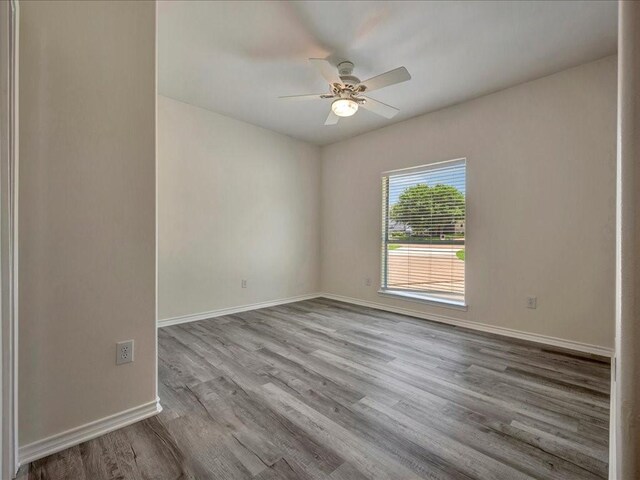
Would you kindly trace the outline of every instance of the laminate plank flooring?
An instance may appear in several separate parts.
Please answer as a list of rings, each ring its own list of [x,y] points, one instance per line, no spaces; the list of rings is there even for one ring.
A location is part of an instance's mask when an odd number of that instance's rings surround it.
[[[610,367],[604,359],[366,308],[324,299],[306,301],[159,329],[159,393],[164,410],[156,416],[30,464],[19,473],[22,480],[185,479],[328,479],[332,480],[395,479],[594,479],[607,477]]]

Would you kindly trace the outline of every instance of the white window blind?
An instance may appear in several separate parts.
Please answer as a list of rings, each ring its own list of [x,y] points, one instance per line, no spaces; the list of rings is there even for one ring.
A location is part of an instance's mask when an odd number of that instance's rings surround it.
[[[383,199],[382,290],[387,292],[455,304],[464,304],[465,292],[465,232],[466,210],[466,160],[455,160],[426,166],[384,173],[382,179]]]

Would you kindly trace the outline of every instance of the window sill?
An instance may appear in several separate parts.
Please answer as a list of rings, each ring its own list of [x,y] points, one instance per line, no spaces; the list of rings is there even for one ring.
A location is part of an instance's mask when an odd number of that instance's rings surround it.
[[[467,311],[468,307],[465,303],[452,300],[448,300],[430,296],[408,292],[393,290],[388,290],[380,289],[377,294],[391,297],[412,301],[444,308]]]

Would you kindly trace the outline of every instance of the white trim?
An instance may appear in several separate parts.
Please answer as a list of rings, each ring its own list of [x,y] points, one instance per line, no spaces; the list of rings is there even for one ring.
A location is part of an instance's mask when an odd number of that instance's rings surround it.
[[[2,31],[1,51],[0,82],[2,93],[0,119],[2,131],[0,135],[0,280],[1,287],[0,304],[1,315],[0,354],[2,394],[0,403],[2,412],[2,425],[0,437],[0,478],[14,478],[18,467],[18,434],[17,429],[18,407],[18,327],[17,314],[18,230],[17,226],[18,182],[18,75],[19,7],[18,0],[10,0],[2,3],[2,10],[0,14],[0,31]]]
[[[194,321],[225,315],[301,301],[319,297],[425,319],[501,335],[603,356],[612,357],[612,349],[557,338],[462,320],[455,319],[441,315],[426,313],[328,293],[316,293],[283,299],[217,310],[209,312],[166,319],[159,322],[159,327]],[[163,411],[158,397],[154,401],[83,425],[21,447],[19,451],[20,466],[129,425],[157,414]]]
[[[457,310],[467,311],[468,307],[465,303],[447,299],[445,298],[440,298],[426,294],[418,293],[407,291],[388,289],[380,289],[377,293],[381,295],[430,305]]]
[[[327,293],[316,293],[305,295],[215,310],[211,311],[159,320],[158,328],[201,320],[248,311],[317,298],[324,298],[415,317],[461,327],[534,342],[581,352],[598,355],[609,358],[613,356],[613,349],[605,347],[554,337],[475,322],[458,319],[438,314],[430,313],[363,300],[355,298]]]
[[[154,255],[155,259],[154,268],[154,297],[155,301],[154,310],[154,322],[156,326],[154,329],[154,344],[155,350],[154,354],[155,372],[154,384],[155,396],[159,398],[159,363],[158,358],[159,354],[158,343],[158,327],[157,329],[159,306],[158,307],[159,291],[159,250],[158,246],[159,240],[159,220],[158,207],[159,203],[158,170],[158,79],[158,61],[159,57],[158,40],[159,22],[158,18],[159,14],[159,2],[155,1],[154,17],[155,28],[154,37],[154,71],[154,157],[154,211],[155,219],[154,226]]]
[[[207,319],[227,315],[280,305],[316,298],[325,295],[318,293],[312,293],[298,296],[250,304],[234,307],[220,309],[194,314],[185,315],[181,316],[164,319],[158,321],[158,328]]]
[[[19,465],[23,465],[103,435],[160,413],[162,409],[158,397],[156,400],[103,418],[37,441],[19,448]]]
[[[467,158],[464,157],[459,158],[431,163],[417,166],[393,170],[386,171],[381,173],[381,177],[384,177],[400,175],[406,175],[418,173],[446,166],[466,165]]]
[[[595,345],[554,337],[496,326],[465,320],[457,319],[443,315],[424,312],[372,302],[355,298],[332,294],[324,293],[319,296],[329,299],[396,313],[434,321],[466,328],[529,341],[576,351],[583,353],[593,354],[609,358],[613,356],[613,349],[601,346]]]
[[[466,311],[468,307],[465,301],[461,302],[440,298],[426,294],[416,293],[388,288],[388,269],[389,255],[388,244],[395,243],[389,237],[388,227],[389,221],[389,177],[396,176],[413,175],[422,172],[461,165],[465,167],[465,186],[466,184],[466,176],[467,156],[454,159],[446,160],[418,166],[382,172],[381,176],[383,183],[382,191],[385,196],[382,200],[382,250],[380,271],[381,275],[381,287],[378,291],[378,295],[397,297],[406,300],[447,308]],[[465,229],[465,241],[461,247],[467,248],[469,244],[469,235]],[[465,261],[463,266],[466,280],[467,263]],[[465,223],[468,224],[468,213],[465,208]],[[465,207],[467,204],[467,197],[465,192]]]

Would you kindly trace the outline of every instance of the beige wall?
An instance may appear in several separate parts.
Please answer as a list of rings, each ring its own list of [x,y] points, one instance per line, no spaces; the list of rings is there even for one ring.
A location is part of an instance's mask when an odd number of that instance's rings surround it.
[[[617,226],[616,331],[616,363],[612,415],[613,432],[610,448],[611,455],[610,476],[612,480],[640,479],[640,348],[640,212],[640,2],[624,1],[619,3],[618,51],[620,59],[618,67],[618,169]]]
[[[21,2],[20,55],[20,257],[19,434],[22,445],[156,399],[155,278],[155,4],[151,2]],[[115,343],[127,339],[135,339],[135,363],[117,367],[115,363]]]
[[[613,347],[615,255],[616,62],[614,56],[433,113],[419,117],[322,148],[321,287],[325,292],[467,320],[607,347]],[[467,312],[378,296],[380,264],[381,198],[380,172],[462,157],[467,157]],[[538,296],[538,309],[526,309],[527,295]],[[365,286],[365,277],[375,279],[372,287]]]
[[[615,58],[609,58],[322,148],[163,97],[158,97],[158,245],[159,319],[164,319],[321,291],[608,347],[613,345],[615,218]],[[23,1],[21,30],[20,327],[20,441],[22,445],[155,399],[155,5],[142,2],[38,3]],[[459,157],[468,158],[467,313],[379,296],[380,172]],[[115,342],[130,338],[136,340],[136,362],[120,367],[114,365]],[[538,310],[525,309],[525,296],[538,295]],[[365,287],[364,278],[374,278],[374,286]],[[248,289],[239,288],[242,278],[248,279]]]
[[[270,131],[165,97],[158,96],[158,242],[159,320],[297,296],[317,292],[319,280],[319,191],[320,169],[319,148]],[[248,280],[247,289],[241,288],[241,279]]]

